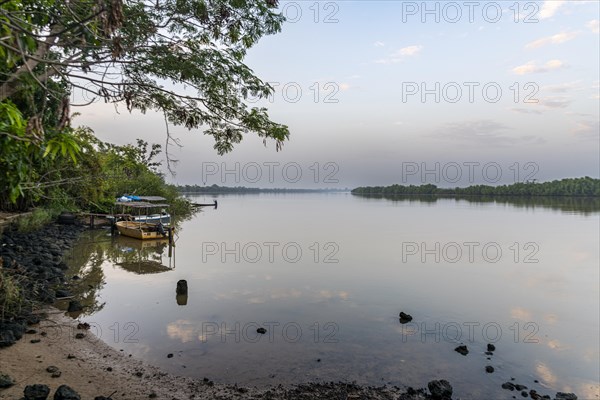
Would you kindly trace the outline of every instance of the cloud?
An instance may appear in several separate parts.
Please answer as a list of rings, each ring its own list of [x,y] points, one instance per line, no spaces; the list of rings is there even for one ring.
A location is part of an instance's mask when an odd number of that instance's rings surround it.
[[[550,44],[561,44],[569,41],[573,39],[578,36],[582,32],[578,31],[573,31],[571,32],[563,32],[550,36],[539,39],[529,43],[524,47],[527,49],[534,49]]]
[[[542,114],[542,111],[533,109],[525,108],[511,108],[510,110],[514,112],[525,114],[534,114],[538,115]]]
[[[566,108],[573,102],[570,98],[563,96],[549,96],[539,100],[539,104],[545,107],[555,109],[561,109]]]
[[[560,60],[554,59],[556,60],[549,60],[546,64],[538,66],[535,61],[530,61],[523,65],[518,66],[512,69],[512,72],[517,75],[523,75],[535,73],[543,73],[548,72],[559,69],[566,68],[566,64],[565,64]]]
[[[541,19],[545,19],[553,17],[556,13],[566,2],[565,0],[545,0],[539,15]]]
[[[599,34],[600,32],[600,21],[596,19],[590,21],[585,25],[595,34]]]
[[[572,133],[574,136],[585,139],[591,139],[597,141],[600,137],[600,123],[599,119],[594,121],[579,121],[576,126]]]
[[[376,60],[375,63],[384,64],[388,64],[402,62],[405,58],[414,56],[420,53],[423,48],[423,45],[413,45],[402,48],[391,54],[387,58]]]
[[[351,87],[351,85],[347,83],[340,83],[339,85],[339,89],[343,91],[349,90]]]
[[[543,86],[540,90],[544,92],[559,93],[566,93],[570,91],[583,89],[579,81],[575,81],[573,82],[569,82],[560,84]]]
[[[376,41],[375,43],[374,41],[374,46],[377,47],[384,47],[385,45],[385,43],[380,41]]]
[[[412,56],[417,54],[422,50],[423,46],[419,45],[414,45],[412,46],[405,47],[401,49],[400,49],[398,53],[402,56]]]
[[[490,146],[498,146],[530,144],[537,144],[545,142],[542,138],[532,135],[523,135],[519,136],[509,135],[504,133],[511,128],[494,120],[480,119],[482,120],[472,120],[448,123],[433,132],[431,136],[456,141],[470,142],[481,145]]]

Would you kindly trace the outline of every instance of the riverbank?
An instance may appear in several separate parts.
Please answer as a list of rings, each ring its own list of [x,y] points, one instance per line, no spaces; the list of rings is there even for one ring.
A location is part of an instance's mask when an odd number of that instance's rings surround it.
[[[146,364],[110,347],[87,330],[77,328],[78,322],[66,316],[58,309],[48,308],[46,317],[37,325],[29,328],[32,333],[26,335],[14,345],[0,350],[0,371],[14,379],[14,385],[0,392],[0,399],[19,399],[27,385],[42,384],[49,386],[51,395],[62,385],[68,385],[84,399],[93,399],[100,396],[132,400],[153,398],[164,399],[312,399],[424,399],[431,398],[422,391],[405,391],[398,388],[374,388],[342,383],[322,384],[310,384],[287,388],[282,386],[268,389],[246,388],[216,384],[210,380],[186,378],[164,373],[160,369]]]
[[[104,343],[82,324],[51,305],[58,299],[71,299],[71,289],[77,277],[65,277],[67,268],[62,256],[86,228],[80,226],[49,224],[34,232],[5,231],[0,240],[1,271],[4,285],[10,281],[19,282],[18,304],[3,308],[4,318],[0,324],[0,399],[13,399],[22,397],[27,387],[33,385],[46,385],[50,399],[60,386],[67,385],[85,399],[121,398],[134,400],[151,398],[172,399],[210,398],[215,399],[331,399],[335,398],[404,399],[431,399],[423,390],[404,389],[393,387],[363,387],[349,383],[317,383],[291,387],[251,388],[217,384],[207,379],[193,379],[171,375],[111,347]],[[81,305],[71,300],[70,308],[76,309]]]

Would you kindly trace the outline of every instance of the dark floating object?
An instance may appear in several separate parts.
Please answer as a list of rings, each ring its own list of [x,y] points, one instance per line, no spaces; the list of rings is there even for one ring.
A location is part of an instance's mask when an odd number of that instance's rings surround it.
[[[185,280],[180,280],[177,282],[176,291],[176,300],[178,305],[187,305],[188,297],[188,288],[187,281]]]
[[[412,321],[413,317],[411,315],[404,312],[400,312],[399,317],[399,322],[402,324],[408,323],[408,322]]]
[[[257,329],[257,333],[262,334],[264,334],[268,331],[264,328],[261,327]]]
[[[167,356],[167,358],[172,358],[173,357],[173,353],[169,353]]]
[[[456,353],[457,352],[465,356],[469,353],[468,349],[466,345],[461,345],[455,348]]]
[[[487,351],[490,352],[494,352],[496,349],[495,345],[493,344],[487,344]]]

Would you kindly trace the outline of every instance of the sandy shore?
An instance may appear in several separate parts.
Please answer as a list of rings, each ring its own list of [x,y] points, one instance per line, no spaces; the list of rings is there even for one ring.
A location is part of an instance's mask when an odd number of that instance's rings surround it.
[[[110,347],[85,329],[77,329],[78,321],[71,319],[55,308],[48,308],[46,317],[39,324],[29,327],[36,332],[28,333],[14,345],[0,349],[0,371],[15,380],[15,386],[0,391],[0,399],[21,399],[25,386],[33,384],[47,384],[51,389],[49,399],[60,385],[67,385],[80,394],[82,399],[93,399],[97,396],[136,400],[152,398],[165,399],[420,399],[428,398],[422,393],[408,394],[397,388],[367,388],[349,384],[310,384],[286,388],[281,386],[265,389],[221,385],[208,381],[176,376],[163,372],[158,368],[146,364]],[[57,367],[60,372],[60,377],[52,377],[52,373],[46,370],[51,366]],[[76,334],[84,334],[83,338],[77,339]]]

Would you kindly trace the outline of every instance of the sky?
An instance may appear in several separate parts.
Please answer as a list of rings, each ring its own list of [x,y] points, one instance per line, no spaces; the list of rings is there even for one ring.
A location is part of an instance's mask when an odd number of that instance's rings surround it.
[[[276,88],[272,98],[250,103],[268,108],[272,120],[288,125],[292,136],[280,152],[251,133],[229,154],[219,157],[213,148],[213,139],[200,131],[170,126],[184,147],[168,149],[178,162],[175,176],[167,175],[168,181],[179,184],[306,188],[352,188],[358,186],[431,183],[443,187],[466,186],[473,183],[498,185],[530,180],[545,181],[569,177],[600,176],[599,1],[508,1],[490,2],[468,1],[308,1],[281,1],[279,6],[287,19],[280,34],[265,37],[249,51],[245,61],[263,81],[269,82]],[[98,102],[77,110],[82,113],[74,123],[91,127],[100,139],[118,144],[133,143],[136,138],[163,144],[166,138],[164,117],[157,113],[128,113],[125,107]]]

